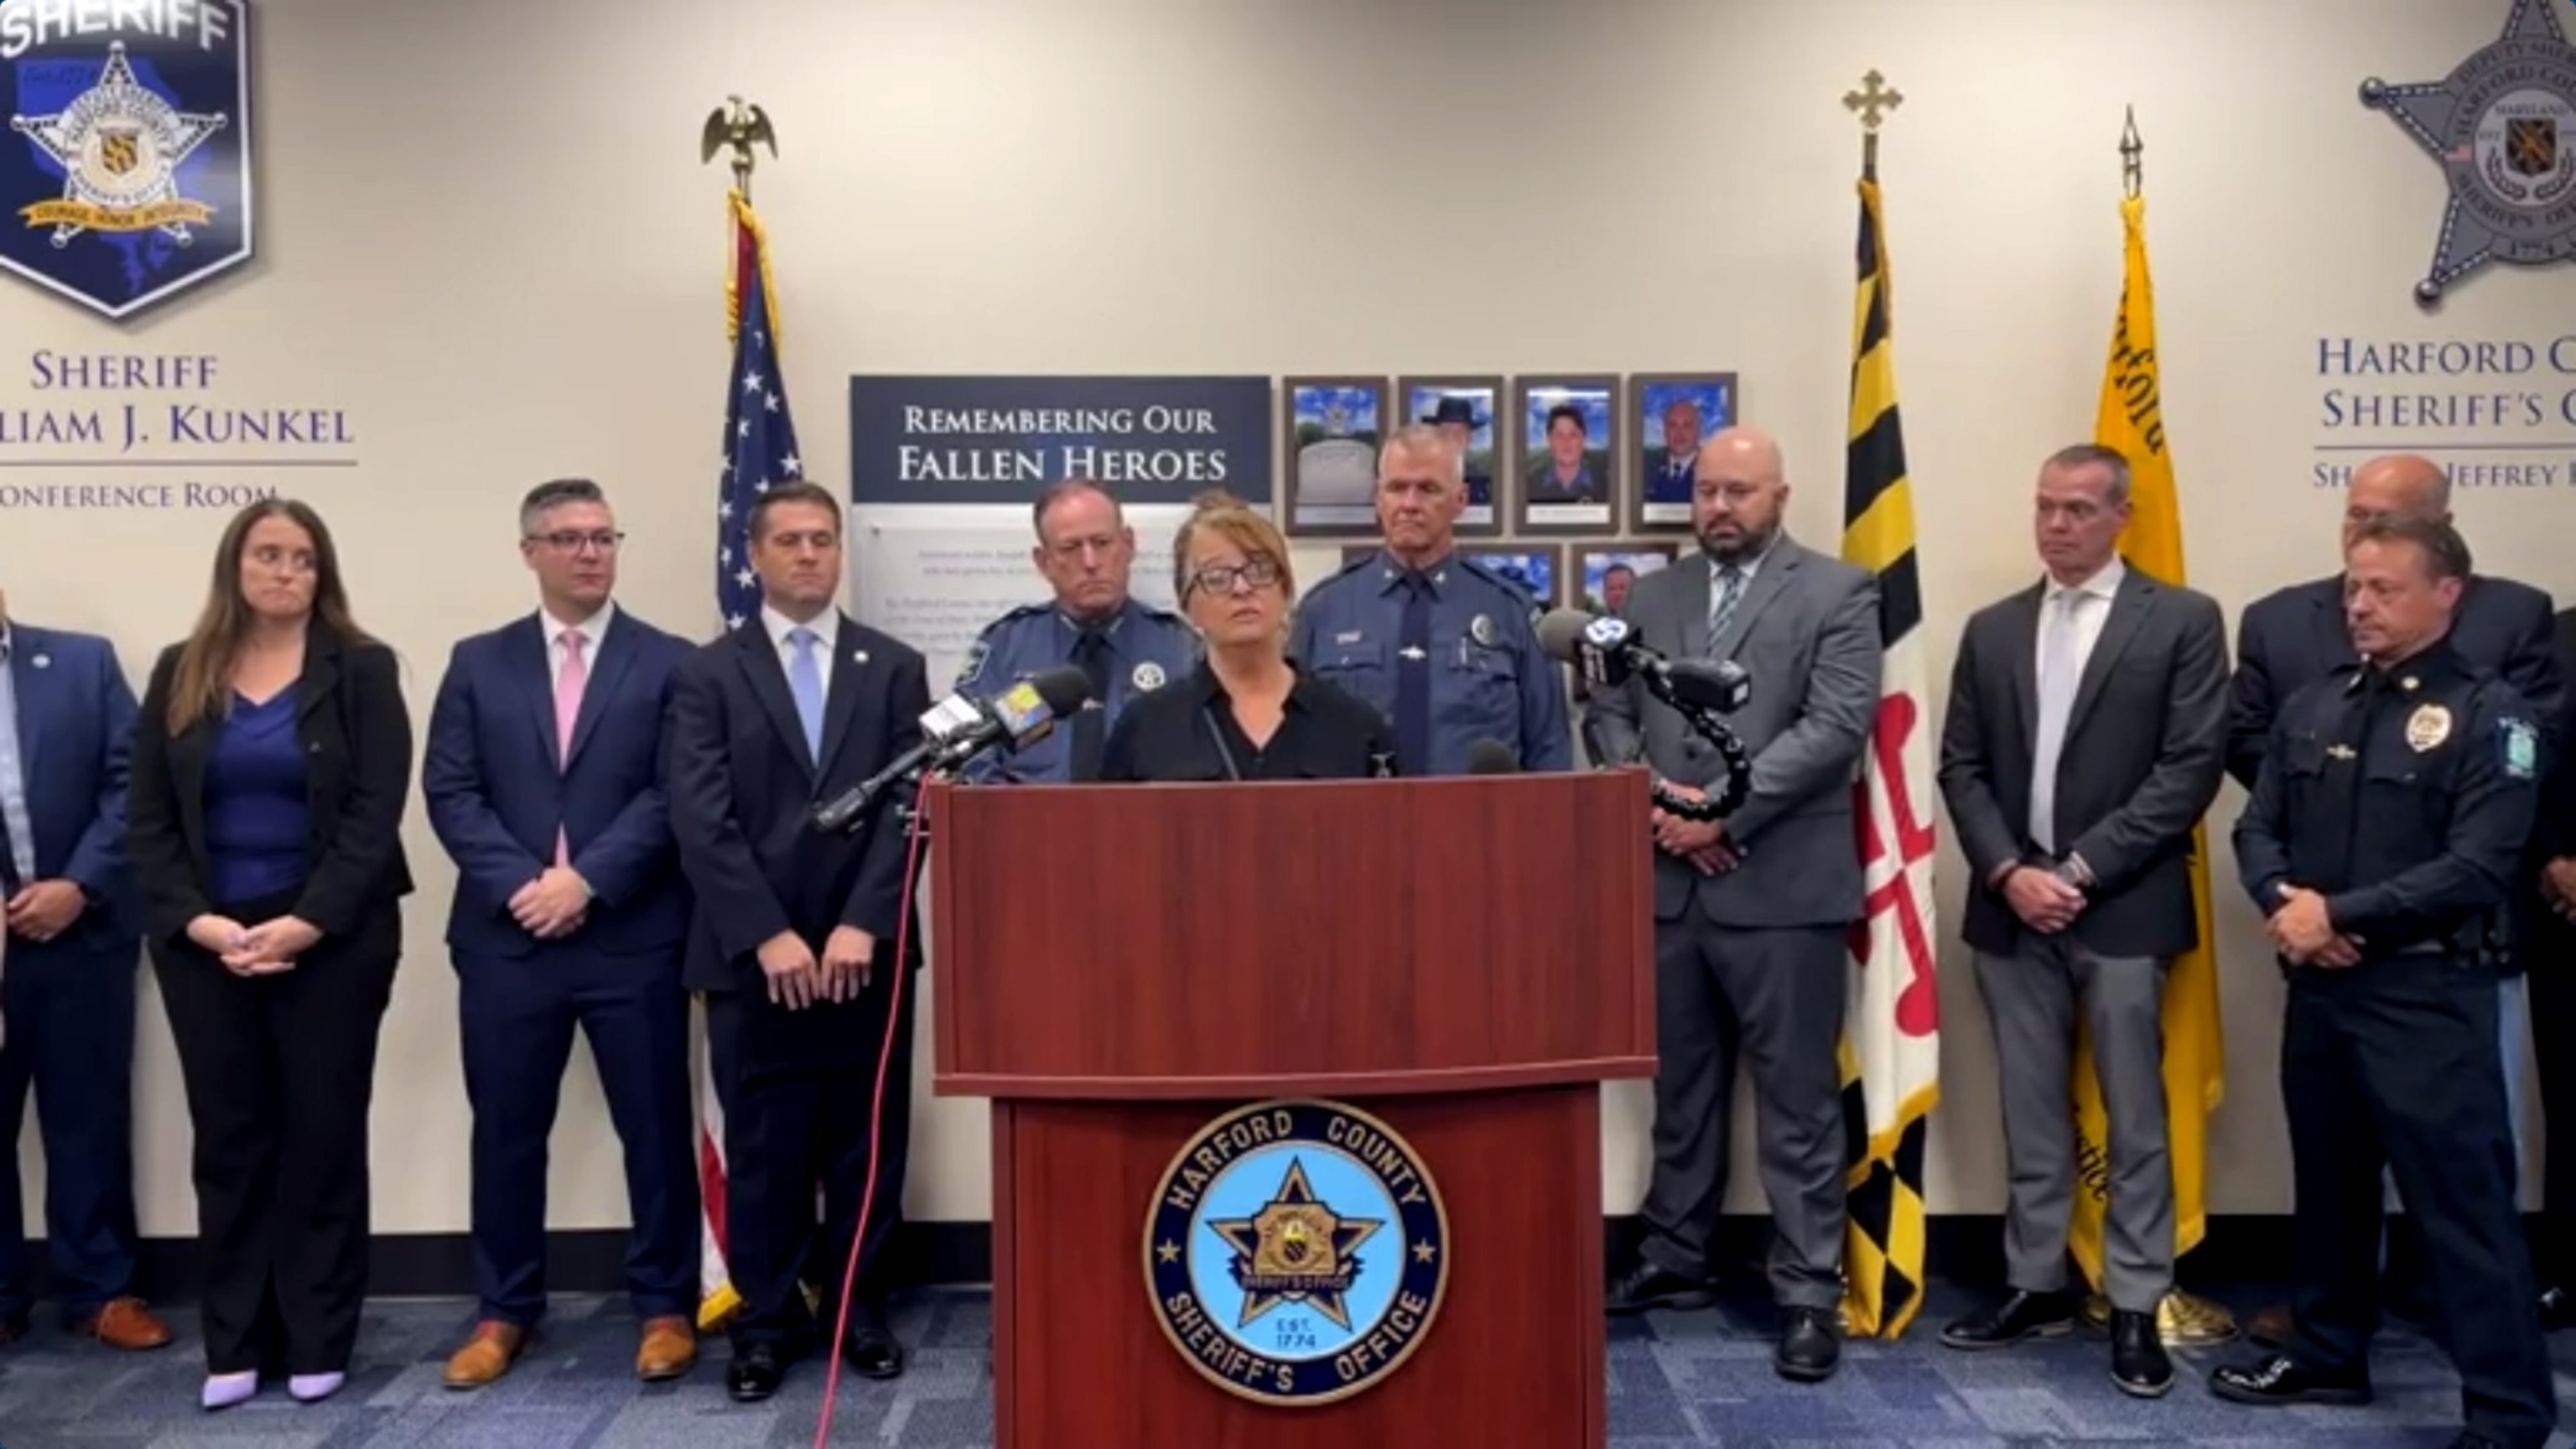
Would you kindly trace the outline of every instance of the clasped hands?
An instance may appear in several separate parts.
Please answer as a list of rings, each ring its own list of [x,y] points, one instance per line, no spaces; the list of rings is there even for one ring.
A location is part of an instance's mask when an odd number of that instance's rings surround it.
[[[1742,863],[1741,850],[1725,837],[1723,821],[1694,822],[1656,807],[1650,814],[1650,823],[1656,847],[1685,861],[1703,875],[1712,876],[1733,871]],[[1709,798],[1702,788],[1664,781],[1662,788],[1671,795],[1694,801]]]
[[[87,899],[80,885],[67,879],[30,881],[5,900],[6,930],[38,943],[50,941],[69,928],[87,908]]]
[[[2284,883],[2276,887],[2282,903],[2266,920],[2266,933],[2279,955],[2294,964],[2338,969],[2351,967],[2359,962],[2362,939],[2336,931],[2322,895],[2312,890]]]
[[[577,930],[586,922],[586,912],[593,893],[586,879],[567,866],[549,866],[513,894],[506,906],[517,924],[539,939],[558,939]]]
[[[2576,858],[2558,858],[2545,863],[2539,884],[2543,903],[2561,919],[2576,922]]]
[[[228,971],[245,978],[277,974],[294,968],[298,957],[321,939],[320,929],[295,916],[280,916],[248,928],[230,917],[209,913],[196,916],[186,927],[187,938],[216,957]]]
[[[756,955],[766,980],[770,1002],[798,1011],[821,1002],[839,1003],[854,1000],[870,981],[875,941],[870,932],[845,924],[831,931],[819,962],[806,942],[794,931],[782,931],[760,945]]]

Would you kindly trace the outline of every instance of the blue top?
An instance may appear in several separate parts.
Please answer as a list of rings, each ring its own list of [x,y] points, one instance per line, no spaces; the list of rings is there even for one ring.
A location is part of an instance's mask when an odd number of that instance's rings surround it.
[[[306,767],[296,728],[297,691],[290,686],[257,706],[238,696],[219,730],[206,774],[206,830],[214,899],[224,907],[299,889],[306,879],[308,818]]]
[[[1428,758],[1399,758],[1398,775],[1411,778],[1469,773],[1469,746],[1489,738],[1512,748],[1525,772],[1549,772],[1573,769],[1564,668],[1548,658],[1536,639],[1534,617],[1544,610],[1525,590],[1453,552],[1424,575],[1433,598],[1428,647],[1407,647],[1400,638],[1406,571],[1382,550],[1317,583],[1297,605],[1288,652],[1304,667],[1396,719],[1402,671],[1427,672],[1430,734]]]
[[[1107,716],[1101,722],[1104,735],[1132,701],[1187,678],[1199,665],[1202,650],[1196,632],[1179,616],[1131,598],[1097,626],[1104,636],[1107,691],[1098,704]],[[973,642],[953,689],[977,699],[997,694],[1038,673],[1075,663],[1074,650],[1084,627],[1051,602],[1014,609],[988,625]],[[1071,777],[1073,728],[1067,723],[1021,751],[990,751],[970,763],[961,774],[973,783],[1067,783]]]

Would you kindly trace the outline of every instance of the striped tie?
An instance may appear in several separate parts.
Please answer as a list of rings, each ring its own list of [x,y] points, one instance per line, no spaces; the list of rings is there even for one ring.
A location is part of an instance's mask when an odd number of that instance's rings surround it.
[[[1725,563],[1718,570],[1719,589],[1713,601],[1708,623],[1707,649],[1711,658],[1724,658],[1721,643],[1740,605],[1743,593],[1744,573],[1739,565]]]

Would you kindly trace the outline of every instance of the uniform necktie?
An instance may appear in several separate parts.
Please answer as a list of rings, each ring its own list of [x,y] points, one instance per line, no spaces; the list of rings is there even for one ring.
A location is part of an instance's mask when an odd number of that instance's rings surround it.
[[[578,629],[563,632],[564,658],[555,678],[554,699],[560,768],[568,774],[573,738],[587,681],[584,653],[586,638]],[[555,863],[560,866],[569,866],[568,836],[559,824]]]
[[[820,639],[813,630],[800,626],[790,631],[789,640],[796,650],[789,672],[789,681],[811,761],[820,769],[821,728],[824,704],[821,674],[814,650]]]
[[[1395,724],[1399,769],[1404,775],[1416,777],[1431,774],[1431,686],[1430,653],[1433,600],[1430,582],[1417,572],[1404,576],[1406,595],[1400,626]]]
[[[1742,599],[1745,577],[1743,569],[1738,565],[1729,563],[1721,566],[1718,571],[1718,590],[1713,600],[1708,622],[1707,652],[1711,658],[1724,658],[1724,637],[1736,614]]]
[[[1093,702],[1077,712],[1072,724],[1070,778],[1077,782],[1097,780],[1107,725],[1109,682],[1107,637],[1100,629],[1086,627],[1079,632],[1070,657],[1088,679]]]
[[[2038,715],[2035,729],[2029,831],[2032,841],[2044,852],[2054,855],[2054,793],[2064,739],[2081,674],[2077,633],[2078,611],[2084,596],[2073,589],[2057,592],[2042,620],[2042,650],[2037,679]]]

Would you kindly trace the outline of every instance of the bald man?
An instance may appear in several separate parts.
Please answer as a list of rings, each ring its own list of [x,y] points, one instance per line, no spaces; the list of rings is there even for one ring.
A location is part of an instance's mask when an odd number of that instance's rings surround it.
[[[2315,680],[2360,667],[2344,619],[2344,581],[2341,572],[2279,590],[2247,606],[2240,621],[2228,733],[2228,773],[2251,790],[2278,711],[2297,689]],[[2457,603],[2448,641],[2467,663],[2497,673],[2525,699],[2543,722],[2561,718],[2566,683],[2554,656],[2552,600],[2544,591],[2513,580],[2473,574]],[[2375,519],[2404,516],[2451,522],[2450,483],[2441,466],[2418,455],[2392,455],[2372,459],[2355,470],[2348,484],[2341,543],[2347,553],[2361,530]],[[2521,1142],[2520,1087],[2528,1037],[2522,1011],[2519,950],[2502,958],[2510,978],[2500,996],[2500,1022],[2517,1145]],[[2281,1343],[2289,1329],[2286,1310],[2271,1307],[2256,1315],[2248,1330],[2258,1342]]]
[[[1652,1177],[1640,1215],[1646,1232],[1635,1256],[1612,1273],[1605,1298],[1612,1313],[1709,1303],[1712,1247],[1726,1184],[1731,1093],[1739,1059],[1751,1069],[1759,1172],[1776,1228],[1768,1275],[1780,1318],[1774,1370],[1791,1381],[1818,1382],[1835,1372],[1845,1213],[1842,1110],[1836,1052],[1844,1005],[1847,931],[1865,912],[1851,789],[1876,716],[1883,662],[1877,584],[1870,572],[1796,544],[1782,527],[1789,490],[1778,445],[1753,428],[1730,428],[1709,439],[1696,456],[1691,513],[1702,554],[1636,580],[1623,615],[1645,644],[1670,658],[1734,659],[1752,675],[1752,699],[1726,721],[1752,757],[1750,794],[1732,815],[1708,823],[1652,812],[1658,1047]],[[1723,756],[1635,680],[1591,695],[1586,739],[1605,768],[1644,764],[1676,794],[1699,797],[1724,780]]]

